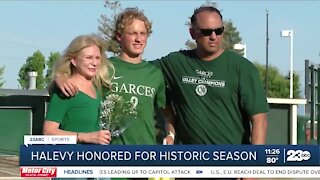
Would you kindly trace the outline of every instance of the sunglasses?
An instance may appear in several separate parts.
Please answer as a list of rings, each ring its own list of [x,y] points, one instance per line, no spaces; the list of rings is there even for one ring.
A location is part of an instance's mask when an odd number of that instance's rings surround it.
[[[211,32],[215,32],[216,35],[221,35],[224,31],[224,27],[219,27],[221,28],[209,29],[199,29],[202,35],[205,36],[209,36],[213,33]]]

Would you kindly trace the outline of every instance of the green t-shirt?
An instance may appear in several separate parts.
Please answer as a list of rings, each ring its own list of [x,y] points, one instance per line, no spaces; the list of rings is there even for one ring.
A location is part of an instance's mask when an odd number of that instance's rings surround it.
[[[114,57],[110,59],[115,68],[115,73],[112,82],[112,92],[108,93],[115,93],[121,95],[125,100],[135,102],[137,109],[137,117],[119,137],[113,137],[110,144],[138,145],[156,144],[155,134],[154,111],[154,106],[161,108],[165,106],[165,85],[163,76],[161,70],[148,62],[144,61],[138,64],[133,64],[123,61],[118,57]]]
[[[254,65],[246,59],[230,51],[225,51],[218,57],[211,61],[204,61],[198,58],[194,50],[182,51],[172,53],[154,63],[160,66],[162,70],[169,87],[169,94],[174,103],[174,107],[178,117],[176,124],[177,140],[179,140],[184,144],[245,144],[249,143],[250,130],[249,117],[259,113],[263,113],[268,111],[268,106],[258,71]]]
[[[100,92],[96,91],[97,98],[93,98],[84,93],[80,91],[78,93],[76,96],[68,98],[63,95],[59,90],[55,90],[50,96],[50,100],[47,111],[46,120],[48,120],[60,123],[60,129],[68,131],[77,132],[91,132],[100,130],[99,123],[99,110],[101,99]]]

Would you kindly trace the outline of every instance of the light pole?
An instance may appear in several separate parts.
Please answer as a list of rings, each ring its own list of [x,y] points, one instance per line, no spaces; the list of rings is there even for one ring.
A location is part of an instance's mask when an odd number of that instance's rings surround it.
[[[241,43],[237,43],[236,45],[235,43],[233,49],[238,50],[243,50],[244,54],[243,57],[246,58],[247,58],[247,51],[246,44]]]
[[[290,98],[293,98],[293,31],[292,29],[290,30],[282,30],[281,32],[281,36],[284,37],[290,37]]]
[[[265,93],[267,98],[268,96],[268,66],[269,62],[268,64],[269,48],[269,27],[268,23],[269,25],[268,20],[269,12],[270,11],[266,10],[266,59],[265,72],[266,70],[265,75]]]

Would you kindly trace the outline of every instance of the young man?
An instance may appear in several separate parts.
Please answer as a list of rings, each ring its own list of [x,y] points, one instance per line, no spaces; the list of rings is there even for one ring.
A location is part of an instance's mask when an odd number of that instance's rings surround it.
[[[141,10],[135,8],[126,8],[117,18],[114,35],[114,39],[118,41],[122,50],[120,56],[110,58],[112,64],[114,65],[115,71],[113,78],[111,81],[112,87],[111,93],[115,93],[123,96],[125,100],[133,102],[137,108],[137,117],[123,133],[121,136],[112,138],[111,144],[137,145],[138,144],[156,144],[156,140],[154,118],[154,105],[160,108],[165,107],[165,84],[161,70],[157,67],[148,62],[142,60],[142,55],[147,43],[148,37],[151,33],[151,23]],[[74,95],[77,90],[76,84],[70,80],[72,79],[56,78],[56,81],[61,90],[67,95]]]
[[[134,122],[123,133],[120,138],[113,138],[110,144],[156,144],[155,134],[154,113],[154,105],[160,108],[165,107],[165,85],[162,73],[160,69],[148,62],[142,60],[142,55],[147,43],[148,37],[151,33],[151,23],[143,13],[136,8],[127,8],[119,15],[116,24],[114,37],[119,43],[122,50],[119,57],[110,58],[115,68],[115,74],[112,80],[112,91],[123,96],[126,100],[130,100],[137,106],[138,116]]]

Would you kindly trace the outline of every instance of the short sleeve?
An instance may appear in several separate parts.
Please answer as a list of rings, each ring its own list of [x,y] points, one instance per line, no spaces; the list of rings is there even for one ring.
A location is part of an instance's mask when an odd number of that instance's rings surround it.
[[[63,96],[59,96],[58,94],[54,92],[51,96],[48,107],[47,111],[46,120],[55,121],[53,122],[61,123],[65,116],[67,111],[68,111],[70,100]]]
[[[165,107],[166,103],[166,87],[163,75],[162,74],[160,70],[159,73],[160,71],[159,80],[160,82],[159,87],[156,93],[155,100],[155,106],[159,108],[161,108]]]
[[[243,108],[245,109],[249,116],[252,116],[256,114],[268,112],[269,108],[265,94],[260,77],[259,72],[256,67],[252,64],[250,64],[250,66],[244,70],[241,71],[240,76],[239,86],[240,92],[240,102]]]

